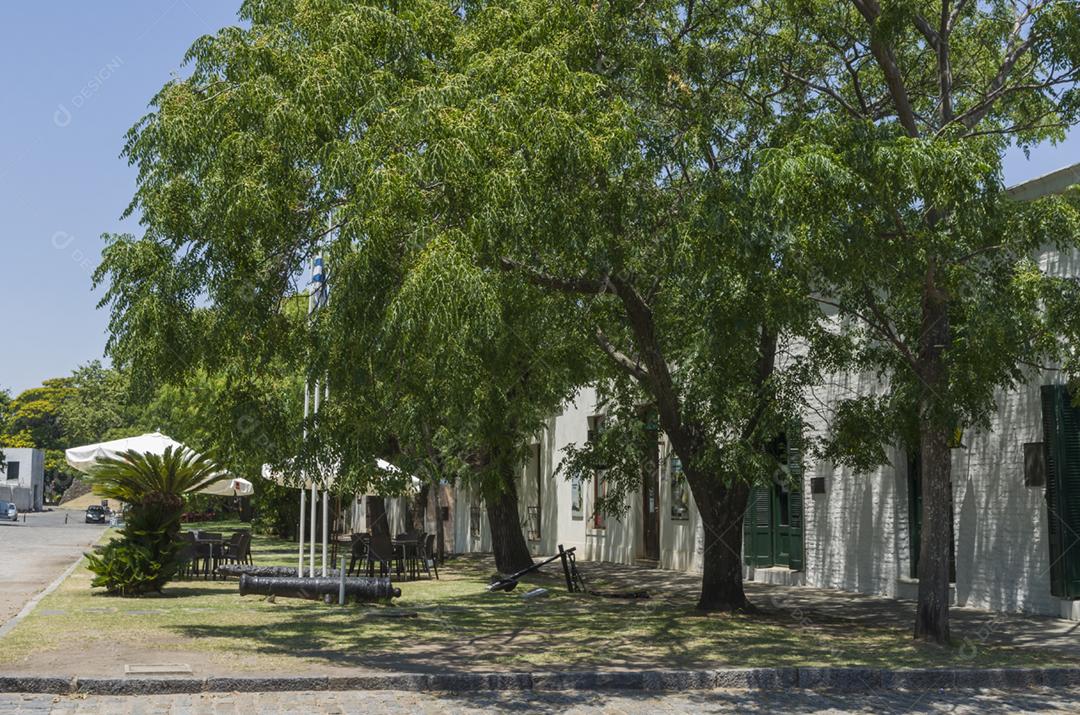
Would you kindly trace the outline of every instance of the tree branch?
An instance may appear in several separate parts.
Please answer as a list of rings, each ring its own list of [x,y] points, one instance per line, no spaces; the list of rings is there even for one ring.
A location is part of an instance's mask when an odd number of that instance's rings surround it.
[[[870,49],[885,77],[887,86],[896,108],[899,121],[909,136],[917,139],[920,135],[916,117],[893,50],[878,37],[875,31],[877,20],[880,15],[880,8],[875,0],[851,0],[852,3],[864,17],[870,27],[871,34]]]
[[[865,119],[865,116],[843,98],[838,92],[827,86],[817,84],[790,71],[781,65],[781,72],[786,76],[816,91],[827,95],[837,102],[854,117],[858,119]]]
[[[846,305],[816,296],[810,295],[811,299],[818,303],[836,308],[839,312],[854,315],[868,327],[893,345],[917,375],[917,362],[916,358],[907,345],[903,343],[887,325],[887,321],[883,322],[884,316],[877,317],[877,313],[872,306],[871,311],[875,313],[875,317],[871,317]]]
[[[614,346],[599,327],[595,329],[594,338],[600,347],[621,369],[629,374],[640,382],[646,382],[649,378],[649,374],[647,370],[641,366],[640,361],[634,360],[614,347]]]
[[[596,295],[613,292],[609,283],[606,279],[599,280],[586,277],[565,278],[553,275],[536,268],[502,256],[499,260],[500,267],[505,271],[522,273],[532,284],[566,293],[589,294]]]

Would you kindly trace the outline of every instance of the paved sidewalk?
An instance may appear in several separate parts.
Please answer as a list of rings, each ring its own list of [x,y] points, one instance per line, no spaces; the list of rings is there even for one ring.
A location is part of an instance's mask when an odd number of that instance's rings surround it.
[[[530,713],[617,713],[651,715],[691,712],[710,713],[948,713],[956,714],[1035,713],[1075,713],[1080,711],[1080,690],[1047,692],[1002,692],[898,693],[859,695],[842,695],[800,692],[769,694],[726,691],[662,694],[572,692],[568,693],[453,694],[422,694],[392,691],[323,693],[317,692],[148,696],[113,696],[65,697],[18,695],[0,695],[0,715],[18,715],[25,713],[60,715],[232,715],[290,713],[306,715],[320,713],[425,713],[429,714],[499,712]]]
[[[5,555],[0,565],[0,623],[5,622],[17,614],[24,604],[61,574],[83,553],[87,551],[98,541],[105,527],[93,524],[86,524],[83,512],[58,511],[31,513],[20,515],[18,522],[0,522],[0,541],[4,546]]]

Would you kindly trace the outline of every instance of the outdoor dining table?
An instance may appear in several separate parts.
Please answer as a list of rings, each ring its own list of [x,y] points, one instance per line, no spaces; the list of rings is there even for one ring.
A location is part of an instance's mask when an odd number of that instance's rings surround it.
[[[225,540],[223,537],[208,537],[202,536],[197,532],[195,532],[194,544],[198,547],[200,545],[206,545],[208,548],[210,567],[204,571],[204,581],[212,572],[216,581],[218,560],[223,556]]]
[[[409,571],[409,576],[413,578],[419,578],[419,570],[415,563],[418,557],[419,538],[392,538],[391,543],[396,549],[400,549],[400,557],[398,561],[399,576],[402,575],[402,569],[406,567]],[[410,547],[411,549],[411,559],[410,556]]]

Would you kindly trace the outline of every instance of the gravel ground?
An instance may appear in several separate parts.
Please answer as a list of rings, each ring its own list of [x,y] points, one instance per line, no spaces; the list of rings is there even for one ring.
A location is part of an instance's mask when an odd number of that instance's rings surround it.
[[[801,691],[773,694],[728,691],[658,694],[610,692],[423,694],[391,691],[266,693],[136,696],[68,696],[0,694],[0,714],[44,713],[78,715],[223,715],[293,713],[308,715],[314,713],[477,713],[481,712],[647,714],[696,712],[703,713],[972,713],[1075,713],[1080,711],[1080,689],[1049,692],[1004,692],[992,691],[937,693],[824,694]]]
[[[85,523],[83,512],[59,510],[49,512],[27,513],[25,523],[21,513],[18,522],[0,521],[0,539],[5,555],[0,561],[0,624],[6,622],[20,611],[24,604],[60,575],[80,555],[96,543],[104,530],[104,526]]]

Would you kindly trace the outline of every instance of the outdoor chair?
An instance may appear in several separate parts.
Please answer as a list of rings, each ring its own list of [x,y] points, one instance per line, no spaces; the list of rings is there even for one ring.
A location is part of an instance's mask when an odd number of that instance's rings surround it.
[[[419,531],[412,534],[412,543],[406,544],[404,548],[406,554],[408,558],[408,564],[413,578],[418,580],[421,568],[425,569],[430,579],[430,572],[428,569],[424,555],[424,548],[426,544],[426,535],[424,531]]]
[[[367,548],[366,564],[369,576],[373,576],[375,563],[379,563],[379,576],[392,574],[392,567],[396,565],[398,575],[402,570],[402,563],[397,550],[386,535],[373,535]]]
[[[436,551],[436,534],[427,534],[423,542],[420,556],[430,579],[431,577],[431,569],[434,568],[434,576],[437,581],[439,579],[437,566]]]
[[[190,535],[190,531],[181,534],[180,542],[183,544],[177,556],[178,562],[177,576],[181,578],[186,578],[191,576],[197,568],[197,555],[195,543],[193,538],[185,538],[185,534]]]
[[[253,565],[253,561],[251,549],[252,543],[252,536],[251,532],[245,530],[243,533],[244,538],[239,556],[239,563],[245,563],[249,565]]]
[[[368,543],[368,534],[353,534],[351,540],[351,545],[350,549],[351,553],[347,574],[351,576],[355,568],[363,569],[367,561]],[[360,566],[356,567],[359,562]]]
[[[247,564],[251,564],[251,556],[250,552],[251,536],[249,531],[242,530],[233,533],[229,541],[223,544],[222,559],[225,563]]]
[[[194,543],[195,551],[195,563],[201,563],[201,569],[205,580],[212,574],[216,577],[216,573],[222,547],[220,543],[205,541],[197,541]]]

